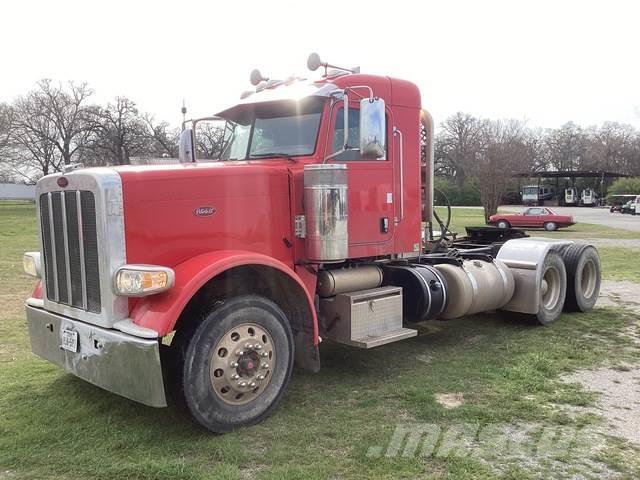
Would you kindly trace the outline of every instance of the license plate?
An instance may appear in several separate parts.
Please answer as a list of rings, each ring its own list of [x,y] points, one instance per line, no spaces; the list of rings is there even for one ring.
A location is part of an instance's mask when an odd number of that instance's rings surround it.
[[[63,349],[76,353],[78,350],[78,332],[73,330],[68,330],[66,329],[62,331],[61,340],[61,346]]]

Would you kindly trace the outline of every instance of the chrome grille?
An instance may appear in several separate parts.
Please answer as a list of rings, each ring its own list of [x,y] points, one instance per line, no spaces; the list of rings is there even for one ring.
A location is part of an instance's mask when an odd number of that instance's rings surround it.
[[[39,197],[45,274],[45,282],[47,297],[50,301],[67,305],[94,313],[101,313],[100,282],[95,199],[93,192],[81,190],[46,192]]]

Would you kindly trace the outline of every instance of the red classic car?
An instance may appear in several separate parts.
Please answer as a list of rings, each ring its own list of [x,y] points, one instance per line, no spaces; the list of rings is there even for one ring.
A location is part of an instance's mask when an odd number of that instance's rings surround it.
[[[575,223],[572,216],[562,215],[557,214],[549,208],[541,207],[532,207],[526,209],[523,213],[503,214],[497,214],[491,216],[488,223],[496,226],[500,228],[519,227],[538,228],[543,228],[548,231],[553,231],[559,228],[571,226]]]

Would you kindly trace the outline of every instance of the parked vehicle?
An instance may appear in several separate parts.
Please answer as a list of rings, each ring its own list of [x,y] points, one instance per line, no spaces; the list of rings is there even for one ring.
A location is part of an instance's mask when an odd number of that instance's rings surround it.
[[[589,311],[597,301],[600,282],[600,261],[595,247],[564,240],[528,238],[522,232],[483,227],[482,234],[455,242],[433,238],[433,119],[421,106],[419,89],[407,80],[330,69],[316,54],[309,56],[308,67],[326,71],[317,79],[266,80],[255,70],[251,79],[256,88],[216,115],[226,123],[225,146],[218,162],[197,162],[193,127],[204,118],[184,123],[179,146],[180,164],[77,169],[45,176],[37,184],[40,251],[24,254],[25,271],[39,279],[25,309],[33,353],[98,386],[151,407],[166,407],[168,394],[180,398],[196,421],[213,432],[224,432],[259,422],[273,412],[289,382],[294,362],[311,371],[319,371],[321,339],[367,349],[417,336],[416,322],[454,318],[494,309],[528,315],[542,325],[557,321],[563,310]],[[423,221],[426,241],[421,242]]]
[[[505,214],[500,213],[490,217],[489,223],[495,225],[500,228],[523,227],[534,228],[543,228],[548,231],[554,231],[559,228],[571,226],[575,224],[573,217],[565,215],[559,215],[550,209],[545,207],[532,207],[525,210],[521,213]]]
[[[640,215],[640,195],[636,195],[631,201],[630,205],[629,206],[630,213],[633,215]]]
[[[544,202],[550,200],[554,197],[555,192],[553,188],[548,186],[543,186],[531,185],[523,187],[522,199],[522,203],[527,206],[533,205],[535,206],[540,205],[544,205]]]
[[[593,189],[589,188],[582,189],[579,206],[584,206],[593,207],[599,205],[599,197],[597,193]]]
[[[640,200],[640,195],[628,194],[615,194],[607,196],[607,202],[609,205],[611,214],[612,213],[618,212],[622,213],[627,214],[635,213],[635,207],[631,207]]]
[[[577,205],[579,201],[579,196],[577,188],[573,187],[569,187],[564,190],[564,204],[568,206]]]

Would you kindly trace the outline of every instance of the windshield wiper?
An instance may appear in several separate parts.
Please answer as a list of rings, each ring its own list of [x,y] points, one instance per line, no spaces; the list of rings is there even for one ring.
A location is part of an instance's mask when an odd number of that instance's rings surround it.
[[[281,157],[285,158],[290,161],[295,163],[297,160],[289,154],[278,152],[266,152],[268,153],[252,154],[249,155],[249,159],[255,158],[274,157]]]

